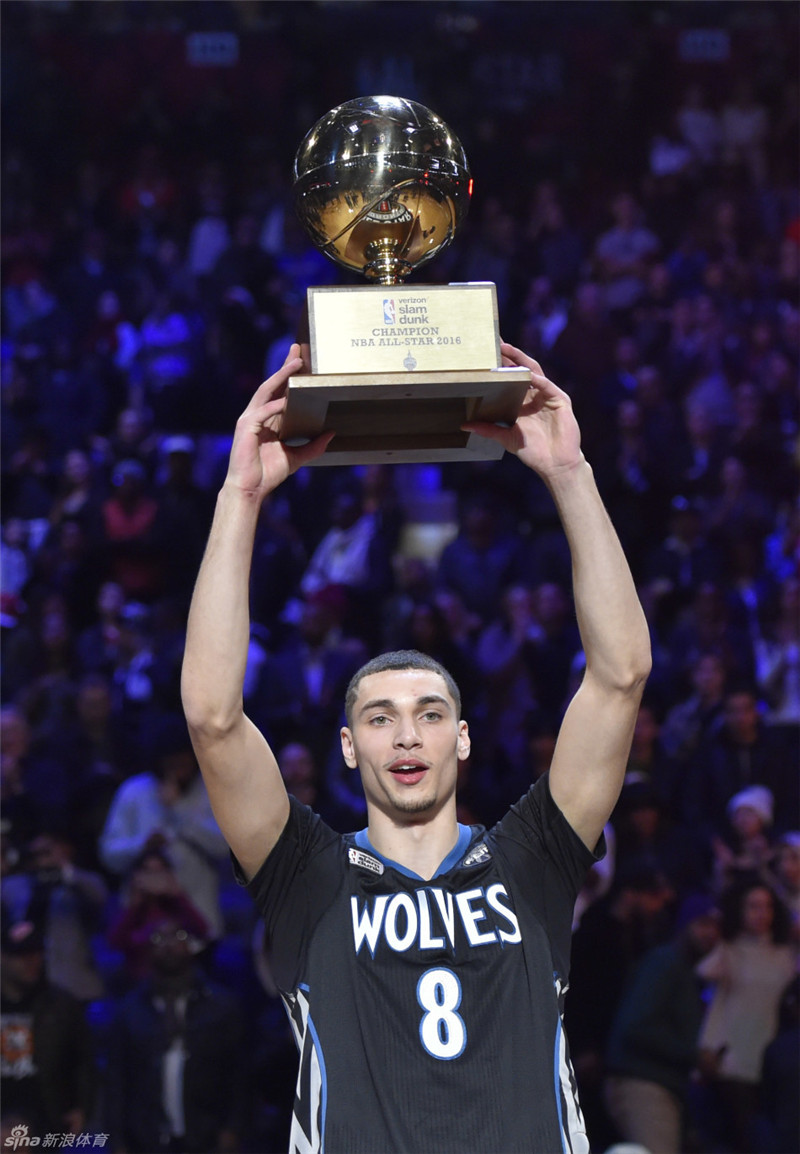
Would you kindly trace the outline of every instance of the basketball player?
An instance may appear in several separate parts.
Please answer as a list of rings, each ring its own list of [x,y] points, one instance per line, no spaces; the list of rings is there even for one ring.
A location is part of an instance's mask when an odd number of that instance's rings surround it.
[[[290,1150],[331,1154],[479,1154],[578,1154],[589,1151],[562,1028],[573,905],[586,870],[603,851],[602,832],[620,789],[641,693],[650,667],[648,630],[627,564],[583,455],[570,401],[523,352],[503,344],[503,363],[531,368],[532,384],[513,428],[473,423],[464,427],[495,439],[543,478],[555,502],[572,551],[575,605],[586,657],[586,674],[564,717],[551,768],[491,831],[457,822],[455,792],[458,761],[469,755],[469,724],[460,716],[459,690],[446,670],[414,651],[382,655],[360,669],[349,686],[341,744],[346,765],[360,770],[368,811],[367,829],[345,837],[333,832],[312,811],[287,796],[275,758],[263,737],[242,711],[242,689],[248,638],[248,574],[259,505],[292,471],[324,452],[330,433],[299,449],[281,445],[274,430],[283,408],[286,380],[302,366],[295,353],[258,391],[237,423],[229,464],[192,602],[183,670],[183,705],[215,814],[266,925],[274,977],[290,1015],[300,1055]]]

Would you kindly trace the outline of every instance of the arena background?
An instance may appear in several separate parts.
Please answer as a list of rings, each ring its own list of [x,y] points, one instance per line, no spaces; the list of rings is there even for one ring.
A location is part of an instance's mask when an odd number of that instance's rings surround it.
[[[650,942],[670,938],[682,900],[700,891],[722,901],[729,881],[712,839],[732,839],[721,797],[691,792],[698,758],[724,756],[723,707],[692,753],[669,744],[702,655],[720,653],[728,688],[752,693],[765,760],[753,783],[770,788],[769,871],[797,829],[798,337],[798,5],[786,2],[342,2],[2,0],[2,623],[4,923],[40,915],[47,932],[49,889],[27,908],[5,878],[39,877],[29,849],[40,835],[66,843],[69,860],[106,887],[98,909],[70,911],[99,984],[80,996],[94,1043],[80,1133],[104,1136],[108,1149],[153,1150],[122,1136],[126,1067],[114,1044],[136,981],[117,931],[129,899],[130,868],[101,847],[117,789],[164,756],[180,710],[177,689],[185,611],[235,420],[255,386],[284,356],[308,287],[347,279],[308,245],[291,212],[291,163],[302,136],[332,106],[359,95],[398,94],[433,108],[462,139],[476,184],[468,220],[452,247],[415,278],[496,280],[503,337],[524,346],[572,394],[587,453],[630,559],[653,631],[656,663],[629,769],[629,810],[644,787],[662,823],[656,840],[630,850],[626,812],[618,814],[619,863],[657,870],[669,895]],[[506,459],[496,466],[404,467],[395,471],[317,470],[272,507],[258,542],[251,663],[253,712],[277,747],[308,742],[318,803],[332,820],[358,820],[360,808],[334,749],[339,707],[313,701],[300,718],[288,687],[303,680],[304,611],[309,603],[326,616],[327,642],[344,635],[341,664],[402,640],[455,663],[474,712],[477,754],[465,787],[465,814],[489,823],[541,768],[564,700],[531,654],[499,684],[494,656],[504,645],[508,591],[529,585],[531,628],[545,628],[547,596],[568,606],[568,564],[546,492]],[[219,857],[219,928],[201,955],[201,969],[239,1025],[203,1073],[217,1089],[215,1149],[283,1149],[293,1073],[292,1043],[264,967],[253,916]],[[635,300],[601,317],[605,279],[596,243],[611,227],[617,195],[630,195],[657,245]],[[749,151],[690,156],[676,120],[693,85],[720,116],[745,83],[767,126]],[[317,548],[340,515],[338,501],[363,501],[375,528],[371,567],[359,584],[303,585]],[[461,542],[472,509],[490,509],[512,562],[498,570],[475,605],[445,549]],[[714,1095],[701,1085],[692,1099],[685,1148],[699,1154],[740,1150]],[[139,472],[154,520],[134,542],[114,537],[108,507],[126,474]],[[692,475],[687,413],[694,402],[714,411],[715,436],[705,476]],[[760,1105],[755,1125],[759,1152],[775,1151],[786,1100]],[[551,653],[562,689],[581,671],[569,620]],[[584,1092],[596,1152],[615,1139],[588,1074]],[[695,514],[688,578],[670,559],[677,517]],[[104,698],[108,715],[98,731],[80,712],[90,689]],[[600,286],[600,311],[578,327],[586,285]],[[108,583],[122,590],[116,618],[106,617],[97,600]],[[777,894],[798,919],[797,889],[771,871]],[[556,253],[544,218],[555,203],[566,226]],[[776,676],[774,657],[794,646],[794,666]],[[4,1114],[4,1138],[25,1115]],[[722,467],[731,456],[743,467],[737,479]],[[70,1084],[73,1058],[56,1075]],[[53,982],[78,980],[50,969]]]

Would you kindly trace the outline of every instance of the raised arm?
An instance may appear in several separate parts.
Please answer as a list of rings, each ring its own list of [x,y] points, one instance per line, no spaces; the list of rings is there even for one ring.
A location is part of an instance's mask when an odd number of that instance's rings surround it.
[[[249,879],[254,875],[279,837],[288,816],[288,799],[275,758],[262,734],[244,714],[242,693],[249,634],[249,576],[256,525],[263,499],[297,468],[322,453],[333,434],[327,434],[300,448],[290,448],[277,439],[288,379],[303,366],[294,345],[284,366],[259,387],[236,425],[226,479],[218,496],[211,531],[192,598],[182,672],[182,699],[189,730],[217,823]]]
[[[586,661],[585,678],[567,709],[559,734],[550,773],[550,787],[554,800],[585,844],[593,850],[619,796],[641,696],[651,665],[649,632],[624,553],[600,497],[591,468],[580,450],[580,435],[569,397],[546,378],[539,364],[514,347],[503,344],[504,363],[531,368],[532,386],[515,425],[509,428],[473,423],[464,427],[498,440],[544,479],[553,497],[571,550],[574,600]]]

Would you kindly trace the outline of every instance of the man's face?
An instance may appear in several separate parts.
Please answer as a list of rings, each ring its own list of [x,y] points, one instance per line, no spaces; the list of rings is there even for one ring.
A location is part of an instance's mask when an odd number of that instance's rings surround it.
[[[697,956],[704,957],[716,946],[720,939],[720,921],[718,915],[708,914],[694,919],[689,924],[688,930],[691,943]]]
[[[154,928],[150,938],[150,960],[153,971],[160,976],[172,976],[187,972],[192,966],[192,952],[189,934],[179,923],[171,919],[165,919]]]
[[[800,887],[800,845],[788,844],[780,848],[777,861],[777,869],[780,879],[793,890],[797,891]]]
[[[183,792],[193,783],[197,774],[197,763],[191,748],[164,755],[161,759],[161,774],[163,779],[172,782]]]
[[[724,686],[725,672],[723,664],[717,657],[709,655],[700,660],[694,670],[693,681],[696,691],[702,696],[709,698],[718,698],[721,694]]]
[[[362,678],[352,713],[352,728],[343,727],[341,734],[343,753],[348,767],[359,767],[368,804],[391,816],[423,814],[433,815],[454,800],[458,762],[468,756],[470,747],[467,723],[458,719],[455,705],[442,676],[426,670],[411,669],[376,673]]]
[[[41,949],[33,949],[20,953],[8,951],[2,954],[2,968],[8,983],[25,990],[31,990],[37,986],[41,980],[44,972],[44,955]]]
[[[751,693],[733,693],[727,699],[725,705],[725,712],[726,722],[730,732],[734,739],[740,741],[751,741],[757,731],[758,715],[757,703]]]
[[[313,757],[309,749],[300,743],[291,743],[281,750],[278,757],[279,768],[288,792],[296,797],[302,804],[313,805],[317,796],[316,774]]]

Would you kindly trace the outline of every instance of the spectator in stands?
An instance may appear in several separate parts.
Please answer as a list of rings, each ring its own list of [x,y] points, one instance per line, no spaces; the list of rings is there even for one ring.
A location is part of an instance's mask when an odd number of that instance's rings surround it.
[[[621,401],[616,410],[613,432],[597,455],[598,484],[632,567],[635,578],[641,580],[645,559],[656,543],[654,527],[660,523],[663,500],[663,478],[659,473],[657,456],[645,436],[644,417],[641,405],[634,396]]]
[[[706,93],[700,84],[694,83],[688,86],[677,112],[678,125],[684,139],[690,147],[697,162],[705,169],[712,169],[718,162],[722,140],[722,132],[718,115],[708,104]]]
[[[165,542],[159,536],[159,500],[149,491],[146,470],[137,460],[129,459],[119,463],[115,468],[112,477],[113,493],[102,505],[104,545],[109,559],[108,576],[122,586],[127,597],[151,601],[162,590]]]
[[[595,281],[582,280],[576,286],[566,324],[552,346],[547,363],[553,366],[552,372],[565,382],[564,388],[572,397],[576,413],[586,436],[587,454],[593,446],[592,426],[597,410],[595,391],[600,380],[614,368],[615,331],[609,320],[602,287]]]
[[[179,883],[207,921],[211,938],[219,937],[224,928],[219,901],[220,864],[226,856],[225,844],[214,820],[182,716],[163,716],[152,718],[148,742],[149,769],[125,780],[115,795],[99,842],[102,862],[113,874],[122,877],[145,849],[162,848],[172,863]]]
[[[661,741],[666,753],[679,764],[685,765],[699,747],[715,730],[722,717],[726,672],[725,664],[720,655],[713,650],[699,655],[695,661],[687,663],[688,675],[693,692],[683,700],[677,702],[668,710],[661,728]]]
[[[778,1032],[765,1049],[762,1062],[758,1113],[754,1121],[754,1133],[759,1154],[778,1154],[782,1150],[790,1150],[800,1132],[800,1098],[795,1091],[800,1079],[800,979],[796,975],[783,992],[779,1008]]]
[[[383,589],[386,569],[385,545],[379,534],[380,525],[376,513],[365,509],[363,492],[354,487],[345,487],[336,496],[331,513],[331,527],[314,551],[300,582],[301,591],[308,596],[330,586],[340,586],[358,600],[360,594]]]
[[[50,527],[56,527],[67,519],[81,522],[91,542],[96,542],[100,529],[102,492],[91,458],[85,450],[72,448],[64,457],[62,480],[50,511]]]
[[[766,148],[769,126],[767,109],[756,97],[752,82],[748,79],[740,79],[736,84],[728,100],[723,106],[721,116],[722,148],[722,160],[725,165],[743,169],[754,187],[763,186],[766,176]]]
[[[327,586],[306,597],[301,604],[299,623],[267,657],[251,700],[251,709],[277,746],[299,739],[308,741],[321,765],[326,761],[339,724],[342,695],[351,676],[364,660],[365,649],[362,642],[345,632],[343,626],[348,607],[346,593],[338,586]]]
[[[756,784],[733,795],[726,809],[727,822],[722,836],[713,838],[712,845],[714,857],[712,879],[713,889],[718,895],[743,882],[758,879],[766,885],[771,884],[770,870],[776,854],[771,834],[774,818],[774,800],[770,790]]]
[[[684,1148],[684,1109],[690,1078],[698,1060],[698,1039],[703,1017],[703,1005],[694,967],[718,944],[721,918],[711,899],[699,893],[687,897],[680,907],[674,938],[646,954],[622,998],[611,1027],[606,1059],[607,1070],[604,1091],[607,1109],[622,1142],[635,1144],[659,1154],[679,1154]]]
[[[790,575],[781,582],[778,598],[778,610],[771,619],[766,613],[767,619],[755,642],[756,680],[767,706],[765,719],[769,725],[800,727],[800,578]]]
[[[156,297],[152,308],[142,322],[140,337],[145,401],[152,409],[157,426],[168,431],[184,428],[191,419],[192,389],[192,373],[195,357],[194,334],[188,308],[174,295],[162,290]]]
[[[565,1022],[570,1038],[570,1048],[582,1106],[593,1140],[601,1150],[615,1139],[602,1099],[606,1049],[614,1015],[636,967],[648,949],[662,943],[669,928],[668,912],[674,896],[667,879],[648,864],[631,859],[624,870],[617,864],[611,890],[587,909],[573,938],[570,986],[565,1008]]]
[[[752,638],[744,622],[734,619],[730,603],[720,585],[713,582],[705,581],[697,585],[689,607],[679,614],[672,628],[667,630],[666,641],[673,669],[682,673],[696,662],[702,653],[712,651],[718,653],[725,664],[727,676],[741,682],[752,678],[754,664]]]
[[[779,833],[793,826],[798,812],[797,753],[796,745],[777,731],[765,726],[759,712],[758,697],[751,685],[734,682],[728,687],[724,702],[724,720],[722,726],[698,747],[687,774],[684,795],[684,816],[688,823],[719,834],[724,829],[728,804],[735,794],[752,786],[764,786],[771,791],[774,802],[774,815]]]
[[[85,628],[91,620],[96,596],[101,576],[98,566],[100,556],[97,539],[90,536],[86,526],[81,520],[68,518],[64,520],[46,536],[36,556],[30,592],[45,591],[49,601],[59,599],[70,630]]]
[[[571,600],[564,588],[554,581],[544,581],[533,590],[533,606],[536,628],[529,632],[525,640],[523,654],[540,714],[556,731],[569,697],[569,683],[574,660],[580,651],[580,643]]]
[[[707,846],[694,832],[678,825],[673,815],[675,806],[671,809],[654,787],[647,780],[629,780],[624,786],[611,820],[614,836],[616,864],[624,873],[632,862],[645,863],[667,880],[679,900],[690,894],[706,887],[709,870],[709,855]]]
[[[518,539],[502,529],[498,512],[491,499],[476,497],[471,498],[464,509],[458,536],[444,548],[439,561],[436,578],[437,587],[459,593],[465,607],[485,623],[502,597],[503,589],[516,579],[524,579],[522,547]]]
[[[594,259],[600,281],[604,284],[605,305],[612,314],[625,313],[635,305],[644,292],[647,266],[658,256],[659,240],[643,223],[641,208],[631,192],[621,192],[611,203],[612,227],[600,235],[594,247]]]
[[[502,616],[484,629],[478,639],[475,654],[478,669],[485,680],[487,705],[486,728],[493,737],[493,756],[503,756],[514,765],[521,765],[525,760],[528,724],[537,704],[529,666],[525,659],[525,648],[530,639],[543,639],[543,629],[536,619],[533,591],[524,585],[516,584],[508,587],[502,600]],[[430,653],[429,649],[418,643],[412,647]]]
[[[118,582],[107,581],[102,583],[98,591],[91,622],[78,635],[75,646],[76,658],[80,670],[86,672],[111,674],[119,658],[121,615],[125,602],[125,592]]]
[[[723,913],[722,942],[698,964],[697,974],[714,984],[714,993],[700,1034],[701,1066],[719,1106],[713,1115],[722,1132],[721,1137],[730,1150],[747,1154],[755,1148],[753,1131],[764,1052],[777,1033],[780,997],[797,972],[797,949],[788,944],[788,915],[767,885],[751,881],[727,891],[721,900]],[[719,1140],[719,1134],[705,1136],[708,1142]]]
[[[170,859],[164,849],[154,846],[144,849],[134,861],[124,882],[124,904],[108,927],[106,936],[109,946],[123,954],[127,977],[133,982],[150,974],[151,936],[166,918],[175,918],[198,943],[206,942],[209,932],[208,923],[181,887]]]
[[[22,869],[2,880],[2,904],[12,923],[30,921],[41,928],[45,954],[45,971],[49,981],[66,990],[83,1003],[103,997],[104,987],[93,951],[92,938],[104,927],[109,889],[99,873],[82,868],[75,863],[75,840],[63,827],[37,834],[26,848]]]
[[[158,531],[164,541],[169,543],[169,563],[165,568],[164,588],[168,593],[185,594],[191,587],[200,562],[212,511],[208,493],[195,482],[193,474],[196,458],[196,445],[193,439],[184,435],[172,435],[164,438],[160,447],[162,466],[154,487],[154,494],[159,504]]]
[[[704,531],[703,510],[698,501],[682,496],[674,496],[670,504],[668,535],[647,555],[644,579],[649,583],[651,592],[657,601],[659,613],[668,623],[674,622],[676,615],[690,603],[693,593],[701,583],[720,581],[723,571],[723,560],[719,550],[710,544]]]
[[[46,977],[44,945],[41,929],[28,920],[16,922],[5,912],[0,927],[1,968],[0,973],[0,1035],[2,1039],[2,1107],[4,1128],[13,1122],[25,1125],[32,1136],[43,1136],[49,1132],[80,1134],[90,1118],[97,1088],[97,1075],[90,1031],[81,1002]]]
[[[585,257],[585,245],[580,233],[569,222],[563,204],[556,198],[549,198],[541,207],[536,225],[529,233],[529,239],[532,244],[532,264],[549,282],[555,296],[570,295],[578,282]]]
[[[707,502],[716,491],[727,440],[707,403],[696,400],[684,406],[684,430],[676,448],[676,457],[672,464],[673,484],[679,493],[686,494],[688,498]]]
[[[73,786],[66,766],[52,755],[43,754],[33,748],[31,724],[21,707],[10,703],[0,708],[0,782],[3,814],[10,843],[20,851],[42,827],[63,821],[64,815],[72,812]]]
[[[792,920],[792,937],[795,942],[800,942],[800,831],[793,830],[786,833],[778,839],[775,848],[771,884],[777,896],[787,909]]]
[[[245,1075],[242,1044],[243,1024],[240,1004],[230,992],[206,980],[193,959],[199,942],[194,927],[175,913],[155,921],[149,938],[150,974],[121,999],[109,1032],[110,1043],[104,1099],[113,1150],[139,1154],[158,1154],[179,1149],[188,1154],[220,1154],[238,1149],[243,1122]]]

